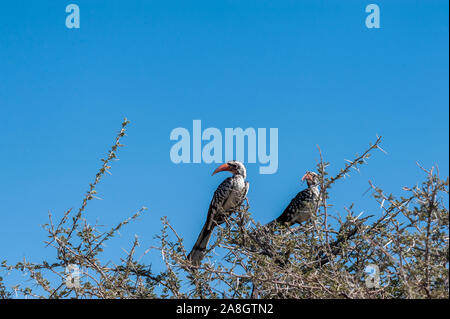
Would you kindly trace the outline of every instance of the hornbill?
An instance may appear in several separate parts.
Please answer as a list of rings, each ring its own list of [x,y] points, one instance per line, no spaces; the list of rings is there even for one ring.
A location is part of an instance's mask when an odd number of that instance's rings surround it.
[[[226,217],[238,210],[240,206],[246,197],[249,187],[249,183],[245,181],[246,175],[246,168],[241,162],[235,161],[230,161],[216,168],[212,175],[222,171],[230,171],[233,175],[222,182],[215,191],[209,207],[206,221],[200,233],[196,242],[188,256],[188,259],[196,266],[198,266],[204,256],[208,242],[212,234],[214,227],[223,223]]]
[[[302,181],[306,180],[309,187],[301,191],[292,199],[290,203],[279,217],[266,225],[270,230],[277,224],[291,226],[296,223],[301,223],[309,219],[319,203],[319,176],[314,172],[309,171],[302,177]]]

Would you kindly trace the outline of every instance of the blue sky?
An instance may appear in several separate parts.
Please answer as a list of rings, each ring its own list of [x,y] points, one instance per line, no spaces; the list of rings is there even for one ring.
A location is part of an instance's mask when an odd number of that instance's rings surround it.
[[[414,184],[424,177],[415,162],[427,167],[438,164],[442,176],[448,176],[449,161],[448,60],[448,1],[377,1],[381,11],[381,29],[367,29],[365,23],[367,1],[117,1],[77,0],[81,15],[81,29],[66,29],[65,1],[5,1],[0,4],[0,109],[2,116],[2,141],[0,161],[0,258],[12,263],[25,257],[38,262],[53,252],[41,243],[47,238],[39,225],[46,223],[49,210],[56,218],[68,209],[78,207],[124,117],[131,121],[120,157],[97,190],[102,201],[91,202],[86,212],[88,221],[113,226],[143,206],[150,208],[146,214],[109,244],[108,258],[118,259],[136,233],[144,250],[156,243],[153,237],[160,229],[162,216],[167,216],[190,249],[203,224],[212,193],[227,174],[211,175],[217,164],[173,164],[168,156],[172,144],[168,136],[175,127],[184,127],[192,132],[192,120],[200,119],[204,128],[215,127],[223,131],[228,127],[279,128],[279,168],[275,175],[258,174],[259,164],[248,164],[249,196],[253,217],[263,223],[277,217],[295,194],[304,187],[299,180],[306,170],[314,169],[318,159],[316,144],[320,146],[333,174],[379,135],[384,137],[383,147],[389,154],[376,152],[369,165],[332,189],[333,214],[344,214],[342,206],[356,203],[355,209],[378,215],[380,211],[368,195],[362,196],[370,180],[387,191],[402,195],[401,186]],[[153,252],[142,260],[160,270],[160,256]]]

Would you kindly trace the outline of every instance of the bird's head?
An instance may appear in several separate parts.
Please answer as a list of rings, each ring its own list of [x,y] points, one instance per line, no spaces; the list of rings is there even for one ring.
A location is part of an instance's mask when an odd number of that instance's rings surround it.
[[[319,185],[319,177],[316,173],[311,171],[307,171],[303,177],[302,176],[302,181],[306,180],[308,185],[308,187],[315,186]]]
[[[219,172],[224,171],[229,171],[234,175],[240,175],[246,178],[246,169],[243,163],[233,160],[221,165],[222,166],[217,167],[213,173],[211,174],[213,175]]]

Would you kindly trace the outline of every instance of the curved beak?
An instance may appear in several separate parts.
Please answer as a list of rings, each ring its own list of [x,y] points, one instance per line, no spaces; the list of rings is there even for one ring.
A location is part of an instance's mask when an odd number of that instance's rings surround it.
[[[215,171],[211,174],[213,175],[219,172],[224,171],[230,171],[230,166],[226,163],[224,164],[223,164],[215,169]]]
[[[310,174],[309,173],[308,171],[302,178],[301,181],[303,182],[305,180],[311,180],[312,179]]]

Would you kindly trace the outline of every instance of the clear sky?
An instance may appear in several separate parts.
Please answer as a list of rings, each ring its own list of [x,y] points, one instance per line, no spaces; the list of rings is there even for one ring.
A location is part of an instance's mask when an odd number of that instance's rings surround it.
[[[384,137],[383,147],[389,154],[376,152],[369,165],[334,187],[331,193],[332,213],[346,215],[341,208],[354,202],[356,210],[378,215],[381,211],[366,192],[369,179],[389,193],[402,194],[401,187],[414,184],[424,176],[414,162],[429,167],[437,163],[443,176],[447,176],[449,167],[448,28],[448,1],[352,1],[348,0],[306,1],[126,1],[72,0],[80,7],[81,29],[68,29],[65,25],[67,1],[2,1],[0,5],[0,109],[2,117],[0,169],[0,258],[13,263],[25,257],[38,263],[54,252],[42,245],[47,236],[39,225],[46,223],[49,210],[56,218],[69,208],[77,209],[94,176],[124,117],[131,121],[118,161],[97,189],[102,200],[90,202],[86,214],[87,220],[112,227],[143,206],[150,208],[146,214],[110,243],[105,258],[119,259],[136,233],[141,241],[141,252],[156,243],[153,237],[161,229],[160,217],[167,216],[190,250],[204,222],[212,193],[228,173],[210,175],[218,164],[174,164],[170,159],[170,132],[178,126],[192,130],[193,119],[200,119],[204,128],[279,128],[278,172],[271,175],[259,175],[259,164],[248,164],[249,196],[253,217],[263,224],[277,217],[295,194],[304,187],[299,181],[304,172],[315,168],[318,158],[316,144],[320,146],[333,174],[379,135]],[[381,11],[381,29],[367,29],[365,6],[377,3]],[[142,259],[160,270],[160,256],[154,252]]]

